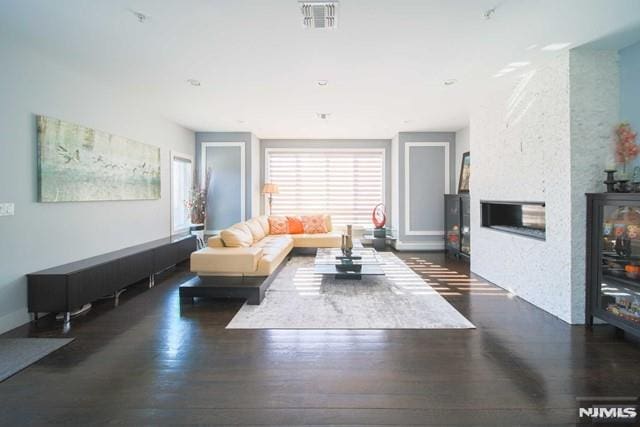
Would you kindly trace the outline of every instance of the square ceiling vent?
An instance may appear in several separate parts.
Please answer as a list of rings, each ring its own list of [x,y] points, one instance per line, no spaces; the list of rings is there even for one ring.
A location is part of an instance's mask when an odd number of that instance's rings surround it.
[[[303,25],[305,28],[318,29],[333,29],[337,27],[337,11],[338,1],[299,1],[303,18]]]

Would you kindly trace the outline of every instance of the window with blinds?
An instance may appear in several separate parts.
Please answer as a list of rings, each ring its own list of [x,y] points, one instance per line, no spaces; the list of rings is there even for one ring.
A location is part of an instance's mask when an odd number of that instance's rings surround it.
[[[365,150],[343,149],[325,150],[267,149],[265,181],[277,184],[280,192],[273,195],[272,215],[299,215],[313,213],[331,213],[334,226],[339,227],[349,224],[356,226],[371,226],[371,213],[375,205],[384,202],[385,174],[384,150]]]
[[[192,160],[188,157],[172,153],[171,174],[171,199],[172,233],[188,230],[190,225],[190,212],[184,203],[189,200],[193,181]]]

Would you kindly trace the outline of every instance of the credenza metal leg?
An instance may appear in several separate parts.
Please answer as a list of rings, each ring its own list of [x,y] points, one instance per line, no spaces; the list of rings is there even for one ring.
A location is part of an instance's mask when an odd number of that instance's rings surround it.
[[[65,312],[64,315],[63,329],[63,333],[68,333],[71,327],[71,321],[70,323],[71,317],[71,312]]]
[[[149,277],[149,288],[151,288],[155,286],[155,275],[152,273]]]
[[[34,312],[33,315],[33,321],[36,322],[38,321],[39,315],[38,317],[38,312]]]
[[[126,288],[122,288],[124,289],[119,290],[114,293],[114,307],[118,307],[119,303],[119,297],[122,293],[126,291]]]

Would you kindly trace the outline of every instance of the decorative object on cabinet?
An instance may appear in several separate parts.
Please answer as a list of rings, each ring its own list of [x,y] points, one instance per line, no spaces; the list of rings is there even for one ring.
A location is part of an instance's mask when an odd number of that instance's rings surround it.
[[[608,168],[604,171],[607,175],[605,181],[603,182],[606,186],[606,192],[609,193],[615,192],[616,189],[615,186],[617,182],[614,175],[616,171],[615,169]]]
[[[372,214],[372,222],[376,229],[381,229],[385,227],[386,221],[386,215],[385,208],[384,204],[380,203],[374,207]]]
[[[617,162],[622,165],[622,173],[619,177],[620,180],[628,180],[629,178],[626,171],[627,164],[636,158],[640,152],[636,143],[637,133],[633,131],[629,123],[623,122],[616,126],[615,133],[616,140],[615,147],[615,154]]]
[[[110,201],[117,200],[139,200],[160,199],[160,148],[83,126],[44,116],[37,116],[38,178],[38,202]]]
[[[459,180],[458,193],[469,193],[470,175],[470,152],[465,152],[463,154]]]
[[[592,326],[595,317],[640,338],[640,193],[598,193],[596,194],[587,194],[587,231],[586,302],[586,325]]]
[[[458,258],[463,258],[468,259],[470,256],[470,245],[471,241],[470,226],[470,198],[468,194],[449,194],[444,195],[445,215],[445,252]]]

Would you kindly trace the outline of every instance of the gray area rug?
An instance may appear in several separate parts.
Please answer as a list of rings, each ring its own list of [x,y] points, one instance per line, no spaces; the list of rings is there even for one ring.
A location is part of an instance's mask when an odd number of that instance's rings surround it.
[[[392,253],[380,253],[384,263],[385,276],[369,276],[359,280],[337,280],[332,276],[325,276],[314,274],[314,257],[294,257],[278,274],[260,305],[244,305],[228,325],[227,329],[430,329],[471,328],[475,327],[428,284]]]
[[[68,339],[46,338],[6,338],[0,339],[0,382],[6,379],[58,349],[71,342],[73,338]]]

